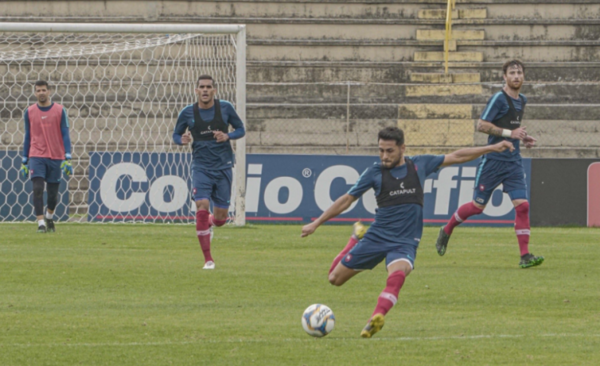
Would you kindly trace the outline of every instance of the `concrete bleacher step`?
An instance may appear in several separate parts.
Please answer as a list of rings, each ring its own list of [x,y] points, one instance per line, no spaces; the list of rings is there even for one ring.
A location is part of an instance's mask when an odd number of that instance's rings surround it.
[[[451,39],[458,40],[485,40],[485,30],[476,30],[470,29],[468,30],[453,30],[451,33]],[[446,30],[430,29],[418,29],[416,35],[416,39],[422,41],[443,41],[445,38]]]
[[[447,73],[449,74],[441,73],[410,73],[410,81],[417,83],[478,83],[481,81],[479,73]]]
[[[452,11],[452,19],[483,19],[487,18],[487,8],[477,8],[459,9],[457,8]],[[420,9],[417,16],[420,19],[446,19],[447,13],[447,9]]]
[[[441,68],[439,63],[419,63],[407,61],[401,62],[376,62],[312,61],[308,62],[294,61],[286,62],[264,61],[250,61],[247,68],[247,79],[249,83],[298,82],[342,82],[346,81],[384,83],[404,83],[411,82],[410,75],[414,73],[430,73],[439,72]],[[600,62],[527,62],[526,67],[526,82],[545,81],[549,82],[564,81],[572,82],[579,81],[600,81]],[[463,73],[476,72],[480,74],[482,82],[502,81],[502,61],[477,63],[451,63],[451,72]]]

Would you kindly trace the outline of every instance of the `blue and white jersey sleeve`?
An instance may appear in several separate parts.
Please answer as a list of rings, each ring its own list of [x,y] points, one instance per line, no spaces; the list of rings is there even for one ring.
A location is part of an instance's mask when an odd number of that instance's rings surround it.
[[[355,184],[348,192],[348,194],[353,196],[358,197],[362,196],[365,192],[374,187],[375,180],[374,179],[375,173],[373,167],[369,167],[362,173],[358,180]]]
[[[231,140],[235,140],[245,136],[245,131],[244,124],[232,104],[228,101],[220,100],[221,106],[222,114],[227,123],[233,127],[234,131],[228,133],[228,135]]]
[[[60,125],[63,142],[63,143],[65,151],[65,159],[71,159],[71,141],[69,131],[69,123],[67,111],[63,108],[61,119],[61,127]]]
[[[189,127],[189,120],[192,119],[193,121],[193,108],[191,104],[182,110],[179,114],[173,135],[173,140],[176,144],[181,145],[182,143],[182,136],[186,131]]]
[[[489,99],[487,104],[480,118],[482,120],[488,122],[492,122],[498,119],[504,115],[508,109],[508,105],[504,96],[502,92],[498,92]]]
[[[417,173],[418,175],[422,186],[426,178],[426,177],[435,172],[440,168],[444,161],[445,157],[444,155],[419,155],[411,158],[417,169]]]

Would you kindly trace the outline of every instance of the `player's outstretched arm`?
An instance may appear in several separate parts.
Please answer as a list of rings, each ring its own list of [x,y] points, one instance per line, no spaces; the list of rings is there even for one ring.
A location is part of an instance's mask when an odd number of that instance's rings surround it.
[[[303,226],[302,230],[301,237],[305,237],[313,233],[319,226],[327,221],[332,218],[337,216],[349,208],[353,202],[359,198],[353,196],[349,194],[345,194],[337,199],[318,219],[307,225]]]
[[[466,162],[471,161],[485,154],[493,152],[502,152],[509,148],[510,152],[514,151],[514,147],[512,143],[508,141],[504,140],[496,144],[480,147],[469,148],[461,149],[449,154],[444,155],[444,161],[441,166],[447,166]]]

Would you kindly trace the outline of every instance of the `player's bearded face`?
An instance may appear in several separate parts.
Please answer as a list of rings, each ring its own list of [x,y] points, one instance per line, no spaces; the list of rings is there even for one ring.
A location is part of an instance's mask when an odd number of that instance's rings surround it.
[[[404,151],[404,145],[398,146],[395,140],[379,140],[379,151],[380,155],[381,163],[384,168],[389,169],[395,167],[399,165]]]
[[[214,88],[212,80],[200,80],[196,89],[196,93],[201,103],[209,103],[213,100],[216,93],[216,89]]]
[[[514,90],[519,90],[523,84],[524,78],[524,73],[522,68],[517,65],[509,67],[504,77],[506,83],[508,87]]]
[[[47,99],[48,100],[49,95],[49,91],[45,86],[35,87],[35,93],[34,93],[39,103],[46,103]]]

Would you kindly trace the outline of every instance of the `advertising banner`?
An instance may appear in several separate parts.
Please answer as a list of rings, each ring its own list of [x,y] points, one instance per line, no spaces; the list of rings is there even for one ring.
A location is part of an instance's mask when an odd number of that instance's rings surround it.
[[[531,222],[532,226],[550,226],[567,225],[590,226],[600,227],[600,159],[532,159],[532,173]]]
[[[190,164],[190,154],[144,153],[98,153],[90,153],[90,169],[89,220],[194,220],[195,207],[191,201]],[[379,161],[378,156],[284,155],[252,154],[247,156],[246,215],[248,222],[281,222],[297,223],[310,222],[330,206],[334,200],[348,191],[366,168]],[[446,222],[461,204],[471,201],[478,162],[474,161],[463,165],[443,168],[428,177],[424,185],[425,200],[424,209],[425,224],[441,224]],[[468,225],[514,225],[514,210],[509,197],[501,192],[501,185],[494,193],[484,213],[469,220]],[[372,221],[375,215],[376,203],[374,192],[370,189],[344,213],[331,222]],[[531,160],[523,159],[527,183],[530,179]]]
[[[0,151],[0,161],[2,168],[0,171],[0,221],[23,221],[27,220],[34,221],[35,217],[32,197],[33,187],[30,177],[22,178],[19,173],[22,160],[20,153],[16,151]],[[67,188],[67,181],[63,178],[60,184],[59,189],[60,198],[54,214],[56,221],[63,221],[69,218],[68,208],[69,202],[69,196]],[[47,195],[45,191],[44,196],[44,203],[47,203]]]

